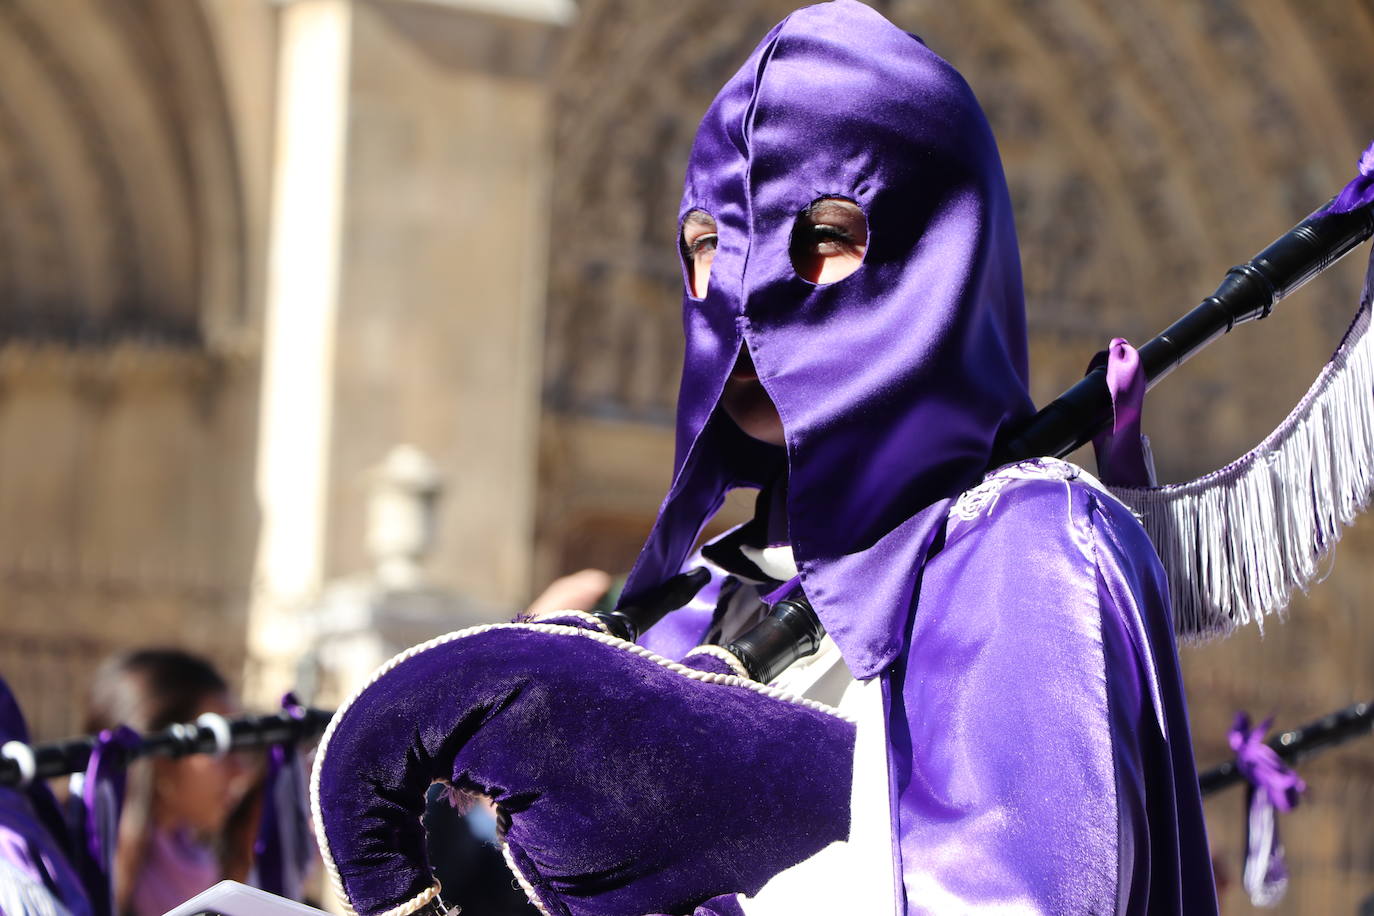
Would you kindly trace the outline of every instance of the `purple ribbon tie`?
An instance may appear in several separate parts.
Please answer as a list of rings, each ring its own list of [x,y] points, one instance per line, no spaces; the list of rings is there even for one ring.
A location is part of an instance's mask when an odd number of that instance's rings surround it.
[[[106,916],[113,913],[113,868],[119,821],[124,801],[129,753],[140,746],[143,740],[134,730],[122,725],[114,729],[103,730],[97,736],[89,758],[83,781],[79,808],[84,850],[83,868],[89,896],[96,913]]]
[[[1230,745],[1235,752],[1238,769],[1249,783],[1247,795],[1246,854],[1243,876],[1243,884],[1254,906],[1275,906],[1284,896],[1288,879],[1284,848],[1279,834],[1277,812],[1291,810],[1298,804],[1300,794],[1307,789],[1304,781],[1282,761],[1275,750],[1264,742],[1264,736],[1272,722],[1269,718],[1252,729],[1247,714],[1239,713],[1228,737]]]
[[[1237,767],[1247,781],[1279,811],[1289,812],[1298,804],[1300,794],[1306,789],[1306,784],[1293,769],[1285,764],[1274,749],[1264,742],[1264,737],[1272,722],[1272,717],[1251,729],[1248,714],[1238,713],[1228,737],[1230,746],[1236,754]]]
[[[267,755],[267,770],[264,778],[262,815],[254,845],[254,856],[259,888],[292,900],[304,900],[305,881],[316,852],[308,812],[308,784],[298,750],[292,742],[271,745]],[[306,709],[292,692],[282,697],[281,708],[296,720],[304,719]]]
[[[1364,152],[1359,162],[1359,175],[1349,182],[1330,205],[1326,209],[1326,213],[1347,213],[1374,202],[1374,142]]]
[[[1107,351],[1099,352],[1090,363],[1089,372],[1105,364],[1107,384],[1113,407],[1112,427],[1092,439],[1101,481],[1111,486],[1144,487],[1154,486],[1154,473],[1141,432],[1141,424],[1147,380],[1137,351],[1125,338],[1113,338]]]
[[[796,576],[791,579],[783,583],[775,589],[763,597],[763,602],[771,606],[783,600],[791,595],[799,588],[801,583],[800,576]]]

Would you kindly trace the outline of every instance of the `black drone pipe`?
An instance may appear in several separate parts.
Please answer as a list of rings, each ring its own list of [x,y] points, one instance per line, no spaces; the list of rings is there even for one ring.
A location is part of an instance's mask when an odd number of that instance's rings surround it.
[[[1374,730],[1374,703],[1360,702],[1332,713],[1322,718],[1278,735],[1267,743],[1284,762],[1292,764],[1317,752],[1369,734]],[[1244,778],[1235,761],[1229,761],[1203,772],[1199,778],[1201,793],[1206,796],[1242,782]]]
[[[249,716],[227,720],[231,749],[248,749],[307,740],[321,735],[332,716],[332,711],[309,708],[299,718],[287,712],[264,716]],[[219,749],[219,738],[214,728],[202,723],[175,724],[165,730],[143,736],[140,744],[125,753],[131,758],[156,755],[172,757],[215,752]],[[83,771],[86,767],[96,739],[90,736],[32,747],[34,766],[33,779],[45,779]],[[0,759],[0,786],[15,786],[24,782],[20,764],[9,755]]]
[[[1316,753],[1374,732],[1374,702],[1360,702],[1278,735],[1266,743],[1287,763],[1293,764]],[[313,739],[323,733],[334,712],[310,707],[300,719],[286,713],[228,719],[232,749],[248,749]],[[198,753],[216,753],[219,740],[212,727],[189,722],[146,736],[138,747],[128,752],[130,758],[153,755],[177,757]],[[96,740],[91,736],[32,747],[36,779],[53,778],[84,770]],[[1236,762],[1228,761],[1203,772],[1198,779],[1204,797],[1244,781]],[[15,786],[22,783],[21,765],[8,757],[0,759],[0,786]],[[786,606],[775,626],[790,625],[792,617],[809,615],[810,607],[797,607],[798,599],[792,597],[778,604]],[[779,673],[777,667],[757,669],[750,667],[752,674],[770,680]],[[766,663],[746,650],[743,654],[754,664]],[[762,645],[769,637],[762,632],[750,647]],[[786,642],[801,642],[794,632]],[[740,651],[735,643],[731,651]]]
[[[1142,366],[1150,388],[1215,339],[1239,324],[1267,317],[1275,305],[1374,235],[1374,203],[1346,213],[1315,212],[1244,264],[1231,269],[1214,294],[1138,349]],[[1097,368],[1042,409],[1001,447],[992,466],[1042,456],[1063,457],[1083,445],[1109,423],[1112,413],[1105,368]]]

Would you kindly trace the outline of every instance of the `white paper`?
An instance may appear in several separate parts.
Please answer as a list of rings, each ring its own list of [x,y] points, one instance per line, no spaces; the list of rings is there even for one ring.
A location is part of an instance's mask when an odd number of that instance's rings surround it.
[[[329,916],[323,911],[226,879],[165,914],[164,916],[257,916]]]

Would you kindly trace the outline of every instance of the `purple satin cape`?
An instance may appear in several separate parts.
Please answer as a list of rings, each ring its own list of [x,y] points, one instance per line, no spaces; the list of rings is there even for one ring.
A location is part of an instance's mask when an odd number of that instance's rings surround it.
[[[1076,479],[1071,465],[1048,461],[1000,475],[956,504],[919,585],[919,611],[911,621],[906,650],[884,678],[899,857],[908,913],[960,912],[1005,906],[1027,913],[1215,914],[1216,900],[1162,567],[1140,525],[1117,500]]]

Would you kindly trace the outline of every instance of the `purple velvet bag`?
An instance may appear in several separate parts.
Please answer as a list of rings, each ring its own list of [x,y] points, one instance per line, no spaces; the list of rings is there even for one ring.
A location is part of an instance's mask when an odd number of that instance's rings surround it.
[[[508,825],[502,839],[507,860],[533,901],[547,913],[569,916],[691,912],[714,897],[755,893],[775,874],[848,837],[855,727],[832,709],[731,675],[702,671],[666,660],[638,646],[571,622],[495,625],[464,630],[416,647],[388,663],[336,715],[319,748],[312,784],[312,801],[321,851],[335,892],[360,916],[413,912],[437,895],[426,844],[420,821],[426,789],[434,780],[494,800]],[[714,907],[729,913],[728,900]]]

